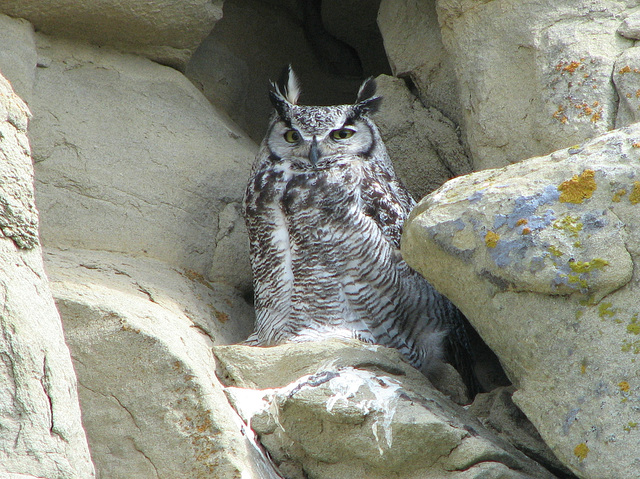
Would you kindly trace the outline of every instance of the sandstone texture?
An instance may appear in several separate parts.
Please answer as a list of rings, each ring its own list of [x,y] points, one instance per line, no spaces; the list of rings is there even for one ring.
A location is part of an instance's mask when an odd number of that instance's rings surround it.
[[[632,37],[634,31],[628,26],[637,8],[635,2],[618,1],[528,0],[501,0],[479,3],[472,0],[437,0],[436,5],[443,43],[453,61],[458,83],[465,135],[471,152],[475,169],[498,167],[580,143],[620,125],[615,124],[619,93],[611,79],[617,57],[634,45],[633,40],[618,33],[620,28]]]
[[[580,477],[633,477],[638,468],[640,433],[637,424],[640,395],[640,374],[636,360],[640,351],[637,294],[640,243],[638,205],[640,201],[640,125],[633,124],[578,146],[497,170],[482,171],[452,180],[418,204],[405,228],[402,251],[406,260],[460,307],[498,357],[517,389],[512,400],[521,408],[559,459]]]
[[[109,45],[145,56],[161,63],[171,65],[178,68],[184,68],[192,53],[222,15],[222,0],[155,0],[142,2],[111,0],[93,2],[54,0],[4,0],[0,5],[0,13],[13,17],[26,19],[40,31],[50,35],[54,35],[99,45]]]
[[[454,404],[435,389],[422,375],[402,361],[396,351],[355,342],[343,342],[334,340],[305,344],[294,344],[268,348],[254,348],[246,346],[221,346],[214,348],[228,386],[225,390],[236,410],[257,433],[271,456],[288,478],[357,478],[361,477],[384,478],[393,477],[400,469],[404,478],[550,478],[554,476],[481,426],[462,408]]]
[[[27,127],[30,114],[26,105],[14,92],[6,79],[0,75],[0,300],[2,307],[0,318],[0,442],[0,477],[81,479],[94,477],[94,471],[81,422],[75,377],[69,351],[64,341],[60,318],[55,307],[44,270],[41,251],[37,237],[38,219],[34,201],[33,178],[27,135]]]
[[[234,125],[217,113],[195,87],[177,71],[142,58],[37,35],[39,63],[31,106],[35,113],[31,129],[33,154],[36,163],[37,201],[43,221],[41,232],[43,245],[112,251],[147,256],[200,272],[209,278],[225,282],[246,291],[250,289],[251,280],[244,223],[239,212],[244,186],[256,148]],[[224,255],[216,251],[219,242],[225,245]]]

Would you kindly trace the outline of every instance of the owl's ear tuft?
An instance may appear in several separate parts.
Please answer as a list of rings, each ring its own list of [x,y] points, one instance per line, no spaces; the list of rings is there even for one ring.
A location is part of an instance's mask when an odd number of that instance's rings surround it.
[[[273,84],[278,93],[290,103],[294,105],[297,104],[301,91],[301,90],[299,81],[290,64],[283,69],[277,82]]]
[[[374,77],[370,77],[364,81],[359,90],[354,108],[356,113],[359,115],[371,113],[375,113],[379,108],[382,101],[382,97],[376,95],[377,86]]]
[[[287,65],[283,70],[277,82],[271,82],[272,89],[269,94],[271,102],[282,120],[288,121],[290,117],[289,112],[291,106],[297,104],[301,91],[299,82],[291,66]]]

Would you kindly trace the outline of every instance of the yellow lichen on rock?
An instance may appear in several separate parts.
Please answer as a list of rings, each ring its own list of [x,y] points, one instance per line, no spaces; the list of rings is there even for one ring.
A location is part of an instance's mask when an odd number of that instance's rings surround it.
[[[491,248],[495,248],[500,238],[500,235],[492,231],[488,231],[486,235],[485,236],[485,242],[487,247]]]
[[[586,199],[590,199],[597,186],[595,180],[595,171],[586,168],[580,175],[574,175],[571,179],[564,182],[557,188],[561,192],[559,200],[564,203],[573,203],[577,204],[581,203]]]
[[[588,446],[584,443],[579,443],[574,449],[574,455],[581,461],[585,459],[587,457],[589,450]]]
[[[640,181],[635,181],[634,184],[633,189],[629,197],[629,201],[634,205],[640,203]]]

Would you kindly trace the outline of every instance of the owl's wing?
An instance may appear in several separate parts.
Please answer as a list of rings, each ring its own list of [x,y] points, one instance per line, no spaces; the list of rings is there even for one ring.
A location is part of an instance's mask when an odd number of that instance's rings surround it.
[[[361,197],[366,215],[373,219],[381,230],[384,236],[396,249],[400,249],[400,240],[404,222],[413,207],[415,202],[407,190],[396,177],[385,170],[377,170],[376,174],[370,175],[363,180]]]

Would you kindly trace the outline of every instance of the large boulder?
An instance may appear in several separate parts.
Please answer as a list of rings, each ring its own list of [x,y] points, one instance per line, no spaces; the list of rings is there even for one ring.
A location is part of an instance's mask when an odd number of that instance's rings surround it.
[[[208,279],[226,283],[246,292],[252,288],[246,236],[240,205],[256,147],[241,131],[214,109],[194,86],[179,72],[143,58],[37,35],[39,65],[30,105],[34,113],[30,134],[36,166],[36,193],[42,220],[41,234],[44,245],[118,252],[155,258],[176,266],[194,270]]]
[[[219,374],[227,385],[225,392],[240,415],[259,435],[262,443],[287,479],[318,478],[455,478],[549,478],[554,477],[540,466],[485,429],[462,408],[443,396],[416,370],[404,362],[397,351],[353,341],[330,340],[319,342],[290,344],[269,348],[242,346],[218,346],[213,349],[219,363]]]
[[[123,50],[143,55],[161,63],[171,65],[178,68],[184,68],[192,53],[221,17],[223,0],[155,0],[142,2],[113,0],[94,2],[59,0],[4,0],[0,5],[0,12],[15,17],[27,19],[40,31],[52,35],[69,38],[98,45],[110,45]]]
[[[619,101],[615,85],[611,80],[617,57],[634,45],[634,41],[617,33],[625,18],[635,12],[635,3],[617,0],[596,6],[590,0],[499,0],[487,2],[472,0],[438,0],[436,4],[443,44],[453,61],[459,88],[464,134],[472,155],[475,169],[498,167],[580,143],[618,126],[615,119]]]
[[[81,420],[74,373],[68,349],[65,344],[59,315],[55,307],[44,270],[38,238],[38,218],[34,200],[33,183],[33,171],[27,134],[27,125],[30,114],[26,105],[14,92],[6,79],[0,75],[0,302],[2,309],[0,316],[0,438],[0,477],[31,479],[35,478],[84,479],[95,477]]]
[[[637,408],[640,397],[640,373],[636,361],[640,352],[640,325],[637,295],[640,253],[640,124],[633,124],[578,146],[496,170],[483,171],[449,181],[417,206],[405,225],[402,248],[405,259],[460,308],[499,358],[517,389],[512,397],[559,459],[577,475],[584,478],[631,477],[637,474],[640,437]]]
[[[244,477],[254,479],[271,477],[260,475],[261,463],[266,461],[256,444],[251,444],[242,422],[231,407],[215,374],[216,363],[211,352],[211,345],[242,340],[248,333],[250,311],[233,289],[209,283],[193,272],[176,269],[154,260],[101,252],[49,250],[46,256],[53,294],[63,320],[65,332],[78,376],[80,400],[89,443],[98,476],[113,479]]]

